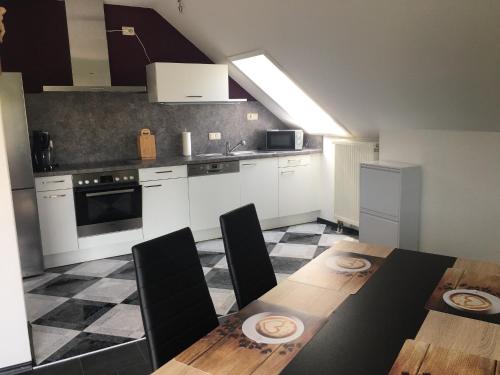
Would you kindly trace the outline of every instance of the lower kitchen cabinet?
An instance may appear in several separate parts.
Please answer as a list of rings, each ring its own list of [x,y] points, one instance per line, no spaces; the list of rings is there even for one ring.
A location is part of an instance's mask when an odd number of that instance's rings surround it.
[[[319,158],[311,157],[307,164],[299,164],[295,166],[279,168],[279,216],[283,217],[285,216],[296,215],[319,210],[320,206],[319,201]]]
[[[240,173],[227,173],[225,174],[200,176],[188,178],[189,182],[189,195],[190,207],[191,229],[194,231],[210,229],[219,227],[219,217],[220,215],[241,206],[240,195]]]
[[[37,200],[41,234],[43,251],[43,255],[48,255],[71,251],[78,249],[78,241],[73,192],[72,188],[71,189],[57,190],[37,192]]]
[[[279,217],[278,206],[278,158],[263,159],[245,160],[240,161],[241,189],[241,205],[252,203],[255,204],[259,219],[269,219]]]
[[[189,226],[189,210],[188,187],[187,178],[174,179],[142,182],[143,190],[143,233],[145,239],[150,239],[158,237],[179,229]]]

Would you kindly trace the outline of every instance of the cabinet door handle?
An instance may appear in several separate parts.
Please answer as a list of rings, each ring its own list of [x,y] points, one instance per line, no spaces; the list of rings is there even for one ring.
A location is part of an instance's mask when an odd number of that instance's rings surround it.
[[[201,98],[204,96],[200,95],[188,95],[185,97],[190,98]]]
[[[170,170],[166,170],[164,171],[160,171],[154,172],[157,174],[171,173],[174,171]]]
[[[52,181],[45,181],[41,182],[44,184],[55,183],[63,183],[66,181],[64,180],[56,180]]]
[[[159,187],[163,186],[160,184],[155,185],[143,186],[146,188],[152,188]]]
[[[66,194],[61,194],[59,195],[50,195],[42,197],[45,199],[50,199],[61,198],[66,196]]]
[[[282,171],[281,173],[282,175],[286,174],[295,173],[295,171],[291,170],[293,171]]]
[[[242,166],[255,166],[258,164],[254,163],[246,163],[242,164]]]

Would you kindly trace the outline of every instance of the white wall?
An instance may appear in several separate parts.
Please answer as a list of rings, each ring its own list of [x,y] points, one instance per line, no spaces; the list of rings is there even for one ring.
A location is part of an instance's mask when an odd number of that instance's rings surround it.
[[[441,254],[500,262],[500,132],[477,132],[434,130],[404,130],[402,131],[382,131],[380,135],[380,160],[394,160],[418,164],[422,166],[422,202],[420,246],[422,250]]]
[[[23,291],[22,280],[13,207],[3,128],[0,102],[0,205],[1,209],[0,220],[0,247],[1,251],[0,266],[0,300],[2,304],[0,311],[0,369],[11,366],[31,361],[31,357],[27,325],[27,321]]]

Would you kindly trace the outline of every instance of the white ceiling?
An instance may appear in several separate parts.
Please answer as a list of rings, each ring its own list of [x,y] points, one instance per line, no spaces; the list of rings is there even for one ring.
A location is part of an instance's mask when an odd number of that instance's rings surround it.
[[[500,2],[496,0],[217,0],[204,1],[184,0],[184,13],[180,15],[177,10],[177,0],[113,0],[108,3],[150,7],[156,10],[212,59],[216,62],[227,62],[227,57],[258,49],[266,51],[313,99],[356,136],[369,137],[377,135],[381,128],[414,128],[500,131]],[[232,68],[231,74],[239,83],[274,112],[283,117],[282,113],[255,87]]]

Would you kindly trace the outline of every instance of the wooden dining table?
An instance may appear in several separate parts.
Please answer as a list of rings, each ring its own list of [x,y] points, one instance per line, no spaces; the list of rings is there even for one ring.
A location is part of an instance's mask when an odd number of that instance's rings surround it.
[[[238,312],[222,319],[220,326],[199,340],[156,371],[155,375],[182,374],[186,375],[265,374],[389,374],[397,358],[404,358],[404,351],[432,347],[438,353],[456,352],[488,359],[494,362],[500,360],[500,326],[493,324],[427,310],[424,305],[447,269],[455,266],[476,271],[480,269],[500,273],[500,267],[494,263],[480,262],[348,241],[340,241],[261,297]],[[255,315],[269,312],[297,318],[304,323],[304,334],[289,343],[277,344],[264,344],[248,339],[242,329],[243,322]],[[332,275],[331,269],[324,267],[328,258],[345,254],[369,260],[373,266],[370,272],[363,272]],[[461,334],[471,331],[470,340]],[[429,358],[422,354],[421,364]]]

